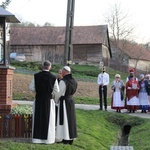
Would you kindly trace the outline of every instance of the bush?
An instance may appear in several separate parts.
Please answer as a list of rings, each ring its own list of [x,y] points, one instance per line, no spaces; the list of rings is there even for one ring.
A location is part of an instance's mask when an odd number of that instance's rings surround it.
[[[32,107],[28,105],[22,105],[24,106],[19,105],[15,107],[11,110],[11,114],[16,114],[20,115],[25,114],[32,114]]]

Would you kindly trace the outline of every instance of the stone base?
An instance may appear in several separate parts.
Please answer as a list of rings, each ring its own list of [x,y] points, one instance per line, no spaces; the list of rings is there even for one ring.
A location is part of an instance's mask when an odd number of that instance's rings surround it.
[[[9,103],[5,104],[0,104],[0,114],[3,114],[10,113],[12,108],[17,106],[17,103]]]

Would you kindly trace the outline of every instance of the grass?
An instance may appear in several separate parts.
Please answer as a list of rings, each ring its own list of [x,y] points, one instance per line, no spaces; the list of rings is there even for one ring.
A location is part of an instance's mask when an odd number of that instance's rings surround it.
[[[76,104],[99,104],[99,99],[97,98],[83,97],[75,97],[74,99]]]
[[[29,94],[25,93],[13,93],[13,99],[16,100],[29,100],[27,99],[34,100],[35,98],[35,97]]]
[[[74,99],[76,104],[88,104],[99,105],[99,98],[95,98],[85,97],[75,97]],[[107,105],[110,105],[111,101],[111,98],[107,98]]]
[[[102,71],[101,70],[98,66],[88,65],[72,65],[69,67],[71,67],[73,75],[77,78],[82,79],[87,79],[87,82],[89,79],[89,81],[93,80],[94,82],[97,81],[98,74]],[[36,72],[40,70],[41,68],[41,63],[35,62],[18,62],[13,61],[12,60],[11,65],[14,66],[15,68],[32,71],[36,71]],[[115,74],[120,74],[122,79],[122,80],[126,81],[125,80],[128,75],[128,71],[127,73],[123,73],[119,71],[111,69],[112,68],[107,68],[106,71],[110,76],[110,80],[111,82],[114,78],[115,80]],[[52,67],[51,72],[56,73],[57,75],[58,70],[62,68],[62,65],[58,64],[52,64]]]
[[[118,114],[114,112],[109,112],[94,110],[86,111],[88,110],[81,110],[77,109],[76,111],[77,121],[77,128],[78,136],[76,140],[74,140],[73,146],[60,144],[55,143],[50,145],[38,144],[26,143],[7,141],[0,140],[0,149],[5,150],[107,150],[113,145],[117,145],[118,139],[118,135],[121,131],[123,125],[127,124],[127,123],[132,125],[132,127],[130,135],[129,145],[133,146],[135,150],[149,150],[150,148],[149,142],[150,132],[149,133],[150,120],[148,119],[144,119],[136,117],[133,117],[126,114]]]

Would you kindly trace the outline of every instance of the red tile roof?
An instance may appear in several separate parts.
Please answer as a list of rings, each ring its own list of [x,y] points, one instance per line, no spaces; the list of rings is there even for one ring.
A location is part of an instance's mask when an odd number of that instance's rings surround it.
[[[136,43],[127,42],[125,46],[126,47],[122,49],[130,58],[135,59],[146,60],[150,60],[150,51],[146,50],[143,46]],[[121,43],[119,47],[121,50],[122,45],[121,47]]]
[[[10,31],[10,41],[11,45],[58,45],[62,44],[61,45],[65,43],[65,27],[55,27],[51,26],[49,27],[12,27]],[[108,36],[107,33],[108,29],[107,25],[99,25],[97,26],[74,26],[73,31],[73,44],[96,44],[103,43],[106,36]]]

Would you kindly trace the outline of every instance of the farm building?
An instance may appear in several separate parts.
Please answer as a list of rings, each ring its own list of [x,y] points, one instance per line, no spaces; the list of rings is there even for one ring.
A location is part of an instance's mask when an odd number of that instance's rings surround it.
[[[55,64],[59,63],[62,64],[63,62],[64,53],[65,37],[65,32],[66,28],[64,27],[59,27],[50,26],[46,27],[11,27],[10,32],[10,52],[13,52],[24,53],[26,56],[27,61],[35,61],[42,62],[40,61],[48,60]],[[73,31],[73,51],[72,55],[73,60],[71,60],[75,63],[90,64],[98,64],[104,61],[104,65],[109,66],[109,61],[111,57],[111,51],[109,39],[108,29],[107,25],[98,25],[96,26],[74,26]]]

